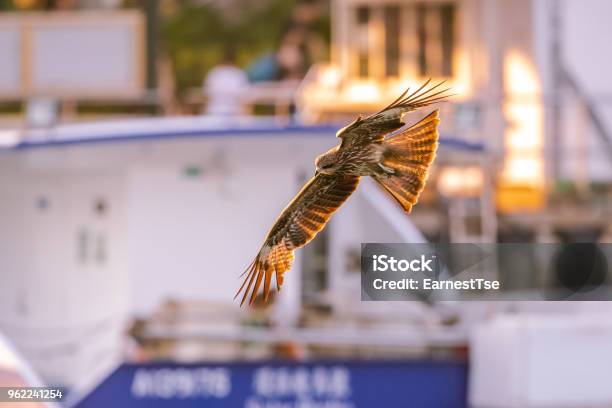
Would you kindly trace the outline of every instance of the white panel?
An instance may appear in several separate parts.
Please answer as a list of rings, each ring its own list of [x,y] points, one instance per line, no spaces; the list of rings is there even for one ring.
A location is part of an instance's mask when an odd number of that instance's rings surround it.
[[[33,30],[32,53],[32,83],[34,90],[42,92],[46,90],[63,89],[78,90],[80,94],[91,92],[102,93],[133,90],[135,86],[134,80],[138,51],[136,45],[135,31],[129,26],[99,23],[92,25],[58,26],[38,27]]]
[[[0,162],[0,282],[0,331],[16,344],[43,379],[53,384],[72,385],[103,365],[112,363],[121,350],[121,335],[128,304],[128,291],[126,271],[124,201],[122,178],[113,176],[79,175],[63,175],[57,172],[38,172],[22,160],[13,161],[10,177],[1,175],[7,172],[8,159]],[[81,230],[87,230],[91,238],[87,261],[81,263],[78,256],[78,235]],[[106,238],[105,262],[96,259],[96,239],[102,234]],[[93,208],[97,198],[104,198],[108,205],[108,212],[103,216],[96,213]],[[28,171],[15,171],[21,166]],[[41,207],[41,198],[47,204]]]
[[[21,81],[20,66],[20,50],[19,31],[17,27],[5,26],[7,27],[0,27],[0,95],[7,93],[17,93],[19,89]]]
[[[582,1],[566,1],[561,8],[563,22],[562,49],[564,62],[567,68],[585,94],[594,102],[595,109],[608,131],[612,128],[612,109],[606,98],[612,91],[612,84],[609,79],[612,68],[612,55],[609,51],[612,34],[612,26],[609,22],[609,17],[612,12],[612,3],[608,0],[584,0]],[[594,180],[609,181],[612,177],[612,168],[605,146],[595,132],[588,132],[588,163],[589,177]],[[586,132],[590,129],[586,128],[582,132]],[[571,136],[566,133],[568,140]]]
[[[204,174],[201,179],[189,179],[181,176],[181,166],[146,165],[133,170],[130,179],[130,192],[129,203],[131,272],[133,280],[135,308],[139,311],[148,311],[167,298],[204,299],[230,303],[240,282],[238,278],[255,255],[266,232],[277,215],[298,188],[296,174],[287,162],[287,170],[280,172],[274,167],[256,169],[234,168],[231,175],[225,176]]]
[[[605,310],[598,314],[582,314],[549,316],[543,315],[504,315],[483,324],[473,331],[470,347],[470,368],[469,391],[470,407],[500,408],[599,407],[612,407],[612,389],[608,381],[612,374],[612,322]]]

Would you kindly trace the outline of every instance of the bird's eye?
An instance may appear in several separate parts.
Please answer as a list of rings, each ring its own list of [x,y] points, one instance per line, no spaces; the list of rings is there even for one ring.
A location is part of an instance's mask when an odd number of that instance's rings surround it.
[[[327,169],[332,167],[334,165],[331,163],[327,164],[324,165],[320,167],[323,169]]]

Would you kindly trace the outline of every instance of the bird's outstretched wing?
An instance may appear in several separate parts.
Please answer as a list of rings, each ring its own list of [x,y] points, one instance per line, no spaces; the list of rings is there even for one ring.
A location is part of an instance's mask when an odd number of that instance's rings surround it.
[[[430,79],[414,92],[409,93],[409,88],[403,93],[393,102],[378,112],[365,118],[359,117],[354,121],[337,132],[337,136],[343,140],[339,149],[363,146],[373,143],[381,143],[386,135],[404,126],[402,119],[402,115],[407,112],[416,110],[423,107],[442,100],[453,95],[445,94],[450,88],[440,88],[444,83],[444,81],[427,88],[431,81]]]
[[[241,305],[250,297],[249,303],[253,304],[263,280],[264,284],[264,300],[268,299],[272,275],[275,274],[277,287],[280,291],[283,281],[283,274],[290,268],[294,258],[294,250],[307,244],[322,229],[333,214],[355,190],[359,182],[359,176],[343,176],[327,175],[319,173],[312,178],[308,182],[284,210],[278,218],[268,234],[257,256],[245,272],[246,276],[242,285],[238,291],[236,297],[244,290]]]

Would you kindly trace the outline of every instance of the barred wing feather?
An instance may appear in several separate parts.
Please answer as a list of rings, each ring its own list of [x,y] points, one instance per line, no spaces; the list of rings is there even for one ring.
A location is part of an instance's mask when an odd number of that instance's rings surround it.
[[[440,88],[444,83],[444,81],[432,86],[428,87],[431,82],[431,79],[427,81],[414,92],[409,93],[409,88],[394,101],[378,112],[365,118],[359,117],[350,124],[338,131],[336,135],[342,139],[341,149],[360,147],[373,143],[382,143],[385,137],[392,132],[401,128],[404,124],[401,117],[404,113],[416,110],[434,103],[442,101],[452,95],[446,94],[451,88]]]
[[[249,304],[253,304],[263,281],[263,288],[264,300],[268,299],[272,277],[276,277],[277,290],[280,290],[283,282],[283,274],[290,269],[294,258],[294,250],[310,242],[325,225],[334,213],[355,190],[359,182],[359,177],[355,176],[327,175],[319,173],[311,179],[307,183],[284,210],[278,218],[268,234],[258,254],[246,271],[244,281],[237,293],[236,297],[243,293],[241,305],[249,299]]]

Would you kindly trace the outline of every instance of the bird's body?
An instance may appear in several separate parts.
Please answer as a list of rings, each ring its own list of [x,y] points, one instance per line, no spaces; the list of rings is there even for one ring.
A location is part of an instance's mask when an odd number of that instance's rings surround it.
[[[335,164],[332,172],[326,173],[326,169],[319,167],[317,168],[320,173],[353,176],[372,176],[377,171],[377,167],[384,150],[381,144],[369,144],[361,149],[354,151],[339,149],[339,146],[336,146],[319,157],[324,162],[330,161]]]
[[[410,212],[425,184],[428,169],[435,156],[437,142],[438,110],[434,111],[413,126],[404,129],[403,114],[428,105],[446,97],[442,94],[448,89],[432,93],[441,83],[423,91],[430,81],[428,81],[415,92],[407,96],[407,91],[383,110],[366,118],[360,117],[336,133],[342,142],[318,157],[315,162],[316,170],[315,174],[283,211],[269,232],[258,254],[246,272],[247,276],[237,294],[244,290],[241,305],[245,302],[251,292],[249,303],[253,303],[263,281],[264,299],[268,298],[272,275],[276,275],[277,289],[282,286],[285,272],[289,270],[294,258],[294,250],[308,243],[325,225],[331,216],[355,190],[362,176],[371,176],[399,203],[406,212]]]

